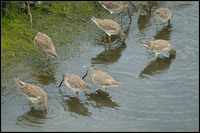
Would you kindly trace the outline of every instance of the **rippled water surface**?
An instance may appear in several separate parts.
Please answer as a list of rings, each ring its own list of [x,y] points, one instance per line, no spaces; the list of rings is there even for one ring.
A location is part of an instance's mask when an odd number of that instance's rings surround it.
[[[127,37],[124,43],[120,41],[118,37],[114,36],[111,37],[112,44],[110,47],[108,42],[104,42],[103,31],[100,29],[90,20],[73,33],[69,33],[65,32],[63,26],[55,27],[63,34],[58,33],[49,35],[54,43],[59,58],[57,59],[46,56],[44,66],[42,62],[42,52],[38,51],[27,59],[16,63],[8,70],[2,72],[1,77],[1,125],[2,131],[198,131],[199,129],[199,13],[199,2],[171,2],[157,2],[151,9],[152,15],[140,16],[135,9],[131,5],[131,11],[132,21],[130,22],[127,14],[114,15],[116,20],[121,26]],[[94,69],[104,71],[111,75],[117,81],[122,82],[123,86],[115,88],[108,88],[108,95],[98,91],[100,87],[94,84],[88,76],[83,80],[94,89],[84,92],[79,92],[78,99],[74,98],[74,92],[63,84],[59,93],[58,86],[62,79],[62,74],[65,72],[73,73],[81,77],[85,74],[86,68],[90,66],[94,67]],[[14,80],[16,77],[25,82],[39,86],[47,93],[48,107],[48,113],[41,112],[39,105],[35,104],[35,109],[31,109],[28,104],[29,102],[20,90]],[[141,41],[151,41],[156,39],[164,39],[169,41],[172,46],[177,50],[175,58],[169,55],[161,56],[154,61],[152,61],[154,54],[141,45]],[[153,12],[160,7],[168,7],[173,13],[173,17],[170,22],[165,28],[160,24],[157,32]],[[62,40],[63,36],[71,36],[69,43]],[[105,11],[105,14],[99,18],[108,18],[109,12]],[[132,2],[139,7],[140,2]]]

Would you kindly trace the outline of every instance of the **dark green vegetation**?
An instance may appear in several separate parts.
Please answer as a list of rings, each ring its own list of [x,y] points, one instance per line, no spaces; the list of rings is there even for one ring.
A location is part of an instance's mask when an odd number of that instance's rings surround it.
[[[77,26],[83,25],[90,20],[91,16],[99,16],[101,11],[103,11],[103,9],[98,2],[94,1],[79,2],[71,1],[64,2],[64,1],[57,2],[53,2],[47,1],[49,2],[40,2],[42,3],[34,2],[30,2],[29,9],[27,3],[23,2],[2,2],[2,13],[1,17],[2,23],[1,37],[2,41],[1,42],[1,69],[4,69],[10,65],[12,65],[12,61],[21,61],[26,59],[26,55],[30,55],[33,52],[39,52],[35,46],[34,42],[34,38],[35,34],[39,31],[47,34],[50,38],[55,34],[70,34],[78,28]],[[67,36],[64,38],[58,38],[66,43],[71,39]],[[32,16],[32,30],[31,27],[30,17],[28,13],[30,9]],[[54,44],[56,40],[52,40]]]

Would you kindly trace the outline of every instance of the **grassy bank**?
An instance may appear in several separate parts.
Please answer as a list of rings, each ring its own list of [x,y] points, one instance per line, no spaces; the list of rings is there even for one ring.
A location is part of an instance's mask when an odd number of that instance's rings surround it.
[[[52,34],[56,34],[57,31],[48,27],[59,26],[64,26],[68,34],[72,33],[73,29],[73,26],[83,24],[88,21],[90,21],[91,16],[99,16],[101,11],[103,11],[103,9],[98,2],[94,1],[79,2],[69,1],[66,2],[63,1],[59,2],[44,2],[38,3],[34,2],[30,4],[30,11],[32,15],[32,30],[31,28],[30,17],[28,14],[28,7],[25,2],[2,2],[3,7],[2,12],[1,20],[2,18],[1,37],[1,69],[5,69],[11,65],[13,61],[20,61],[26,57],[26,55],[30,54],[33,52],[39,52],[35,46],[34,41],[34,37],[37,32],[40,31],[46,34],[51,37]],[[66,37],[62,40],[66,42],[71,39]],[[63,25],[63,21],[69,24],[67,25]]]

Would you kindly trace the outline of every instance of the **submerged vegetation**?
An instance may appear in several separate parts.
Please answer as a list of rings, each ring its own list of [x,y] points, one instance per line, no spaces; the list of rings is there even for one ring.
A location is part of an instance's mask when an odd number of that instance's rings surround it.
[[[12,62],[21,59],[32,52],[38,52],[33,40],[36,33],[40,31],[46,34],[50,37],[58,32],[56,29],[48,28],[54,26],[52,25],[59,26],[65,30],[71,31],[75,29],[73,29],[73,25],[82,24],[90,20],[91,16],[96,15],[94,16],[99,16],[101,11],[103,8],[97,2],[93,1],[83,1],[79,2],[73,1],[43,2],[44,1],[38,2],[30,2],[32,1],[26,2],[11,2],[2,2],[1,29],[1,69],[5,68],[12,64]],[[71,39],[66,37],[67,38],[62,38],[65,42]],[[32,17],[30,19],[30,12]],[[32,27],[31,25],[32,22]]]

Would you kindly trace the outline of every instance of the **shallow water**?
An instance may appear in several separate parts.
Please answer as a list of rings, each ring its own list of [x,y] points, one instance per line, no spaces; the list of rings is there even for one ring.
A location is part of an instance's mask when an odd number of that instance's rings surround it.
[[[130,22],[127,14],[115,15],[115,18],[127,35],[125,42],[121,42],[119,38],[114,36],[111,37],[112,44],[110,47],[108,42],[104,42],[103,32],[91,20],[83,26],[79,25],[80,29],[70,34],[65,32],[64,26],[55,27],[59,32],[50,36],[55,46],[57,54],[60,57],[57,59],[46,56],[44,66],[42,62],[42,52],[39,51],[20,62],[14,62],[14,64],[8,71],[2,71],[1,78],[1,125],[2,131],[198,131],[199,129],[199,38],[199,2],[182,1],[174,2],[166,1],[168,2],[159,2],[151,8],[151,13],[160,7],[168,7],[173,13],[173,17],[170,22],[165,28],[160,24],[157,31],[153,15],[145,16],[139,16],[131,6],[132,21]],[[65,72],[73,73],[81,77],[85,74],[86,70],[90,66],[97,70],[105,71],[117,81],[122,82],[122,87],[112,88],[108,89],[108,95],[98,91],[100,87],[92,83],[88,76],[83,80],[94,89],[84,92],[79,92],[78,99],[74,98],[74,92],[63,84],[59,91],[58,86],[62,79],[62,74]],[[13,79],[17,77],[25,82],[39,86],[47,93],[48,107],[48,112],[44,114],[36,103],[35,109],[31,109],[28,104],[29,102],[17,86]],[[156,59],[156,61],[152,61],[154,54],[141,45],[141,41],[151,41],[157,39],[167,39],[177,52],[175,57],[167,55]],[[63,40],[64,36],[70,36],[71,40],[66,43]],[[106,12],[101,18],[108,18],[110,13]],[[136,5],[139,6],[139,2],[135,2]]]

